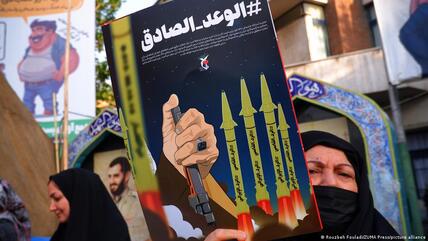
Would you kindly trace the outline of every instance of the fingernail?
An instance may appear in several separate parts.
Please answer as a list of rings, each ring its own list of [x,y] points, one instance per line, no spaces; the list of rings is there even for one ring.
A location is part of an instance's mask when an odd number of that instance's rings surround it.
[[[178,135],[179,134],[182,132],[182,129],[178,127],[176,127],[175,131]]]

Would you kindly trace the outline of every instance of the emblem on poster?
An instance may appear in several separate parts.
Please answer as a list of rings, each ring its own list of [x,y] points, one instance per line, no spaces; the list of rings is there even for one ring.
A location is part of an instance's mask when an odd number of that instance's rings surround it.
[[[203,55],[203,56],[199,58],[200,62],[201,71],[204,71],[209,69],[209,67],[208,63],[209,63],[208,59],[209,55]]]

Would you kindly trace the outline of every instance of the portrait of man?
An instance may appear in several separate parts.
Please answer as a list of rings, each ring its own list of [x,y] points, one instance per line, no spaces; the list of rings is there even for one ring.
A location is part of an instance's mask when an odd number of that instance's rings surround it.
[[[130,164],[126,156],[126,151],[121,149],[119,150],[115,150],[96,153],[94,156],[94,170],[101,178],[104,184],[111,195],[113,200],[127,223],[130,235],[132,241],[142,241],[149,240],[150,237],[145,218],[139,201],[137,192],[136,192]]]
[[[119,208],[122,214],[127,214],[128,212],[132,212],[130,204],[134,203],[138,203],[138,198],[137,194],[129,190],[128,184],[131,174],[131,168],[127,158],[123,157],[118,157],[111,161],[109,165],[108,175],[109,189],[114,201]]]

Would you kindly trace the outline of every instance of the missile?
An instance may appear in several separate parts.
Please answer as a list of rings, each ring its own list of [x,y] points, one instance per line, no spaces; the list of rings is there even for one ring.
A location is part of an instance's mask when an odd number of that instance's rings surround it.
[[[132,163],[132,155],[131,148],[130,144],[128,140],[128,129],[126,125],[126,123],[124,119],[122,108],[119,108],[119,119],[121,128],[122,136],[122,137],[124,141],[125,148],[127,151],[127,157]],[[135,176],[134,169],[135,168],[132,168],[133,176]]]
[[[139,156],[137,155],[133,155],[131,144],[128,134],[128,128],[121,108],[119,108],[119,117],[122,133],[122,135],[127,153],[128,160],[130,161],[132,171],[135,182],[136,189],[141,207],[149,210],[157,214],[163,222],[165,230],[168,230],[168,221],[163,209],[161,197],[156,178],[153,173],[150,165],[151,161],[148,153],[149,151],[145,141],[144,143],[143,152],[141,158],[133,158],[133,156]],[[168,240],[173,237],[172,231],[167,233],[156,237],[152,239],[157,241],[160,240]],[[160,223],[154,224],[147,222],[147,226],[152,230],[160,229]]]
[[[260,77],[261,81],[261,88],[262,104],[260,109],[264,114],[264,116],[266,127],[274,169],[276,182],[276,192],[278,200],[278,214],[279,222],[293,229],[298,226],[298,224],[292,204],[290,197],[290,191],[289,191],[285,175],[281,153],[274,110],[277,108],[273,102],[271,96],[264,73],[262,73]]]
[[[297,219],[303,220],[305,216],[307,216],[306,210],[304,204],[301,194],[300,189],[296,175],[294,166],[293,155],[292,155],[290,142],[288,130],[290,128],[286,121],[286,119],[283,110],[282,106],[279,102],[278,107],[279,129],[281,136],[282,145],[285,153],[286,163],[288,171],[289,183],[290,195]]]
[[[234,129],[237,125],[233,119],[227,98],[226,94],[223,90],[221,94],[222,102],[222,115],[223,121],[220,127],[224,131],[228,153],[229,160],[232,176],[234,186],[236,206],[238,219],[238,229],[247,233],[249,237],[253,235],[254,229],[252,223],[249,207],[247,203],[241,169],[240,164],[238,151]]]
[[[122,130],[125,138],[129,138],[125,142],[129,142],[128,148],[130,160],[132,165],[135,183],[140,203],[142,207],[148,209],[158,216],[162,220],[161,224],[147,223],[149,230],[157,230],[169,227],[166,216],[163,209],[160,193],[156,177],[152,171],[151,166],[151,161],[145,141],[145,130],[142,105],[140,101],[141,93],[138,87],[138,78],[132,36],[130,21],[130,17],[124,17],[111,25],[111,39],[113,44],[114,54],[116,61],[115,71],[117,76],[119,91],[122,103],[122,110],[119,111]],[[172,232],[166,232],[161,234],[158,240],[167,240],[172,236]]]
[[[215,223],[215,218],[211,208],[208,195],[205,189],[203,184],[201,175],[197,164],[193,164],[185,168],[188,182],[190,190],[190,194],[188,197],[190,206],[194,209],[197,214],[203,215],[207,223],[211,224]],[[182,116],[182,114],[179,106],[178,106],[170,110],[173,117],[174,123],[176,126]],[[199,138],[197,141],[197,150],[200,151],[206,149],[206,143],[203,139]]]
[[[242,108],[239,114],[241,116],[243,116],[244,120],[245,127],[248,145],[254,174],[257,204],[266,214],[273,215],[272,208],[270,202],[270,197],[266,187],[261,159],[259,146],[257,132],[255,124],[254,115],[257,111],[253,108],[246,84],[244,78],[241,78],[241,102]]]

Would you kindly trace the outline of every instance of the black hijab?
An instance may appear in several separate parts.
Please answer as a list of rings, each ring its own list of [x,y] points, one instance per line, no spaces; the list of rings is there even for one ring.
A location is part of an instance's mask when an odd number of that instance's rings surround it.
[[[72,168],[54,175],[50,176],[49,180],[54,182],[57,185],[69,202],[70,206],[70,215],[68,221],[59,225],[51,240],[54,241],[130,241],[127,225],[125,221],[107,191],[99,176],[87,170],[78,168]]]
[[[372,195],[371,194],[367,174],[367,170],[365,162],[354,146],[340,138],[327,132],[317,131],[310,131],[301,134],[303,144],[305,151],[307,151],[316,145],[320,145],[340,150],[344,152],[353,167],[355,172],[358,189],[357,207],[358,209],[350,225],[345,230],[343,234],[354,235],[398,235],[398,234],[382,215],[374,208]]]

